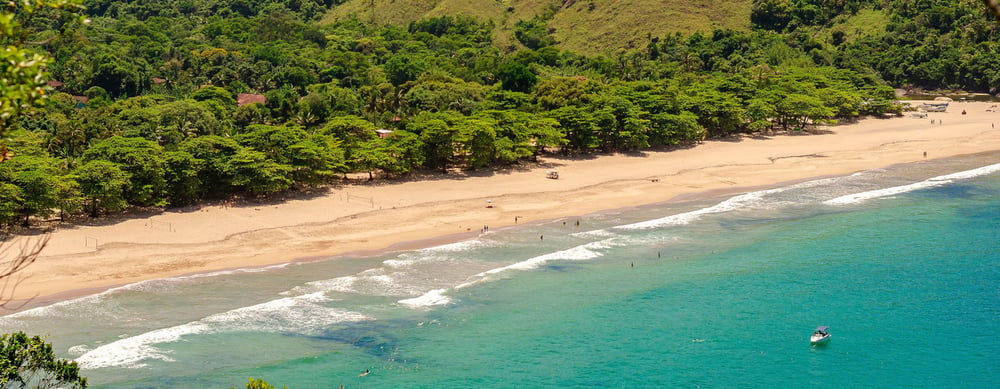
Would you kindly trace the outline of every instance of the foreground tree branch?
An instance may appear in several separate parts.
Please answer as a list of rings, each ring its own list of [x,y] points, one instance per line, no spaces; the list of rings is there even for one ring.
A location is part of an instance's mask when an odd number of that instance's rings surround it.
[[[0,308],[9,309],[19,309],[31,299],[24,299],[18,304],[12,305],[14,291],[19,284],[24,281],[27,277],[19,273],[37,260],[41,252],[47,245],[51,235],[46,231],[40,238],[23,240],[18,244],[12,244],[8,242],[0,242]]]

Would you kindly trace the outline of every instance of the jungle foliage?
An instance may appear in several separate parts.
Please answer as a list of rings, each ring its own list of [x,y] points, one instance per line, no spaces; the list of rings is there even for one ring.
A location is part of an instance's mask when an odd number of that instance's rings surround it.
[[[52,346],[41,338],[37,336],[29,336],[22,332],[18,332],[10,334],[0,334],[0,388],[87,388],[87,379],[79,375],[80,370],[76,362],[60,359],[55,356]]]
[[[84,212],[97,215],[131,207],[176,206],[235,195],[260,195],[332,183],[349,172],[394,177],[421,170],[490,169],[532,159],[543,153],[581,154],[636,151],[686,144],[709,138],[802,129],[813,125],[895,112],[893,86],[906,85],[984,90],[1000,84],[997,26],[973,0],[890,0],[879,2],[844,0],[754,0],[751,31],[719,30],[646,37],[644,47],[589,57],[562,49],[546,27],[546,13],[514,26],[520,46],[500,48],[492,40],[493,22],[458,16],[441,16],[399,25],[373,25],[355,18],[322,25],[316,20],[338,0],[175,0],[156,2],[129,0],[85,0],[88,25],[77,30],[55,18],[25,18],[23,39],[4,38],[4,44],[50,57],[44,107],[20,110],[4,134],[5,162],[0,163],[0,224],[27,223],[31,217]],[[852,30],[852,19],[870,14],[885,22],[883,30]],[[25,9],[13,6],[4,15],[22,15]],[[41,93],[36,78],[29,93]]]

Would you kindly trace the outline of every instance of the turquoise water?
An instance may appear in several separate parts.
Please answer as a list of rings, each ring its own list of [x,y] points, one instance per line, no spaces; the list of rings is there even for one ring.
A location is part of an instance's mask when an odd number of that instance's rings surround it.
[[[875,170],[846,177],[821,179],[720,198],[655,205],[493,231],[471,240],[420,250],[149,281],[0,318],[0,331],[22,330],[47,336],[61,356],[78,360],[95,388],[189,388],[242,386],[250,376],[292,388],[485,387],[990,387],[1000,380],[1000,343],[996,337],[1000,323],[1000,152]],[[807,339],[816,325],[829,325],[834,338],[824,346],[811,346]]]

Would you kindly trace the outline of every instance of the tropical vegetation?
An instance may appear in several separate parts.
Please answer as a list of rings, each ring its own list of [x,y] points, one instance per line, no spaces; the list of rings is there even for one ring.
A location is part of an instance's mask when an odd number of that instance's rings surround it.
[[[0,388],[87,388],[87,379],[80,376],[78,363],[57,358],[54,353],[52,346],[37,336],[29,336],[22,332],[10,334],[0,334]]]
[[[446,15],[427,16],[392,24],[373,23],[365,14],[337,14],[355,3],[336,0],[172,0],[163,2],[83,0],[85,25],[65,11],[81,1],[61,0],[63,6],[32,10],[31,1],[14,2],[2,13],[18,27],[2,34],[4,45],[32,67],[4,67],[5,75],[17,68],[16,83],[4,84],[0,168],[0,224],[28,224],[33,218],[72,214],[100,215],[134,207],[169,207],[234,196],[260,196],[335,183],[351,172],[393,178],[414,172],[492,169],[530,161],[545,153],[578,154],[632,152],[694,143],[705,139],[753,133],[772,134],[866,116],[899,113],[894,87],[946,88],[990,92],[1000,83],[997,24],[978,2],[971,0],[756,0],[743,2],[750,19],[746,26],[634,37],[629,45],[591,55],[564,49],[553,25],[570,12],[601,12],[611,6],[601,2],[549,1],[530,15],[504,27],[491,19]],[[511,28],[512,42],[498,43],[497,28]]]

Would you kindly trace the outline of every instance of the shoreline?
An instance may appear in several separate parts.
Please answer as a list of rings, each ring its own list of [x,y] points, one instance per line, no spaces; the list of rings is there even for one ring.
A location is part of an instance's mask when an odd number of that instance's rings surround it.
[[[854,123],[823,128],[819,134],[758,137],[709,141],[692,148],[580,159],[547,158],[535,168],[363,186],[348,185],[319,195],[297,196],[281,203],[240,206],[211,205],[165,212],[143,218],[99,221],[93,225],[75,225],[57,228],[37,262],[24,271],[26,278],[11,297],[21,299],[37,295],[20,311],[97,293],[141,281],[316,260],[335,260],[425,247],[472,238],[483,225],[496,229],[662,203],[699,200],[829,176],[838,176],[889,166],[1000,150],[1000,131],[994,128],[1000,114],[989,108],[993,103],[953,103],[952,112],[930,114],[930,118],[948,122],[931,126],[925,118],[864,119]],[[545,170],[558,169],[563,177],[556,181],[544,178]],[[20,236],[4,244],[16,244],[32,237]]]
[[[318,255],[293,258],[287,261],[277,263],[216,269],[209,269],[166,277],[144,279],[133,282],[61,291],[57,293],[24,300],[12,300],[9,305],[16,306],[8,314],[46,306],[61,302],[98,294],[111,290],[154,280],[200,276],[218,273],[232,272],[325,261],[349,260],[355,258],[382,255],[386,254],[427,248],[474,239],[483,235],[483,233],[469,232],[465,233],[457,233],[408,241],[394,242],[385,247],[352,251],[330,255]],[[575,218],[583,219],[589,216],[660,205],[713,200],[753,191],[775,188],[816,179],[845,176],[851,173],[840,175],[828,175],[783,181],[770,185],[759,185],[751,187],[712,189],[696,193],[684,193],[664,201],[594,211],[578,215],[567,215],[499,227],[491,230],[505,230],[524,226],[539,225],[564,219]]]

